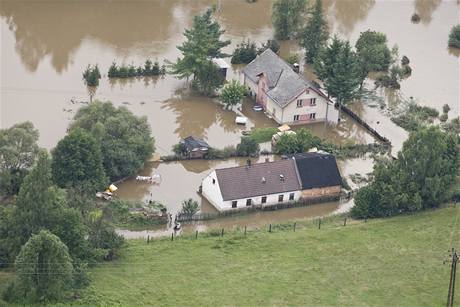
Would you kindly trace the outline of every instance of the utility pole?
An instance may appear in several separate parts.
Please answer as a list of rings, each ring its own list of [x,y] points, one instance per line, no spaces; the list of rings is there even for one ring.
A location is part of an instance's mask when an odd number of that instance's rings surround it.
[[[454,295],[455,291],[456,275],[456,269],[459,258],[457,252],[453,247],[451,251],[452,253],[451,267],[450,278],[448,294],[448,297],[446,306],[449,307],[453,307],[454,305]]]

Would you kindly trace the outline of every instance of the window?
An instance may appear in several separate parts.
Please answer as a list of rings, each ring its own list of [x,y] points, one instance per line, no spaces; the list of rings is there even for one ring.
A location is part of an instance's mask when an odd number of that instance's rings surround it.
[[[246,206],[251,206],[252,204],[252,199],[247,199],[246,202]]]
[[[263,204],[267,202],[267,196],[263,196],[261,200],[262,205]]]
[[[290,193],[289,196],[289,200],[294,200],[294,193]]]
[[[212,184],[215,184],[215,180],[216,181],[213,177],[212,182]]]
[[[294,115],[294,122],[297,121],[299,121],[299,115]]]
[[[297,102],[297,107],[302,107],[303,105],[303,100],[302,99],[298,99]]]
[[[282,194],[278,196],[278,200],[279,202],[283,202],[284,196],[283,194]]]
[[[236,208],[237,206],[237,201],[232,201],[232,208]]]
[[[310,101],[310,106],[315,106],[316,104],[316,98],[311,98]]]
[[[309,115],[309,119],[314,120],[316,117],[316,113],[310,113]]]

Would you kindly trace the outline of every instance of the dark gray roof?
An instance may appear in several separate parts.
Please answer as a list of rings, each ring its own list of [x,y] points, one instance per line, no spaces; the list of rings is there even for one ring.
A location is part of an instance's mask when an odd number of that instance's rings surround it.
[[[183,145],[189,149],[200,148],[204,147],[209,148],[210,146],[202,139],[197,137],[191,136],[190,136],[186,138],[182,141]]]
[[[341,185],[342,181],[340,173],[334,156],[328,154],[314,153],[306,153],[300,154],[293,155],[301,181],[302,189],[307,189]]]
[[[272,50],[268,48],[261,54],[244,68],[243,72],[248,78],[257,84],[258,75],[263,73],[267,76],[269,89],[266,94],[275,101],[279,106],[284,107],[303,91],[310,87],[315,87],[312,83],[301,76],[292,70],[291,66],[275,54]]]
[[[216,175],[224,201],[245,198],[295,191],[300,189],[299,179],[296,170],[294,161],[293,159],[254,164],[249,167],[243,166],[220,169],[216,169]],[[280,175],[284,175],[284,181],[280,180]],[[266,178],[264,183],[262,178]]]

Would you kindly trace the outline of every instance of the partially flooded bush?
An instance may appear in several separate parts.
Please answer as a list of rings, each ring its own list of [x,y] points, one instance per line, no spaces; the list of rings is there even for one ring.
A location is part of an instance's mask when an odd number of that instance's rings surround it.
[[[89,86],[98,86],[99,84],[99,80],[101,79],[101,75],[97,64],[93,66],[89,64],[83,73],[83,81],[84,79],[86,85]]]
[[[448,43],[449,47],[458,48],[460,48],[460,23],[452,28],[450,32],[449,37]]]
[[[136,67],[132,64],[126,66],[124,65],[118,66],[115,61],[111,65],[108,72],[108,78],[126,78],[144,76],[157,76],[166,74],[166,69],[164,65],[160,66],[158,61],[153,62],[149,59],[147,59],[143,67],[141,66]]]
[[[238,44],[232,55],[231,62],[233,64],[247,64],[249,63],[256,58],[257,54],[257,48],[255,43],[249,40],[246,42],[244,41],[240,44]]]
[[[426,125],[433,122],[439,115],[439,113],[436,109],[424,106],[420,106],[415,103],[409,103],[405,110],[404,110],[398,115],[391,118],[394,123],[408,131],[413,131],[417,130],[422,126]]]

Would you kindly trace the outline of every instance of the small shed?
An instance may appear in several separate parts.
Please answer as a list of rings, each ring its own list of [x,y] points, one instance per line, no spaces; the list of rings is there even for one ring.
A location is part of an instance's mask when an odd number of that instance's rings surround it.
[[[184,155],[189,158],[191,159],[196,158],[203,158],[208,152],[210,148],[209,144],[207,143],[202,139],[197,137],[191,136],[190,136],[180,141],[181,149]]]
[[[227,80],[227,72],[230,67],[230,66],[224,59],[220,58],[215,58],[212,60],[214,64],[216,64],[219,68],[222,76],[224,80]]]

